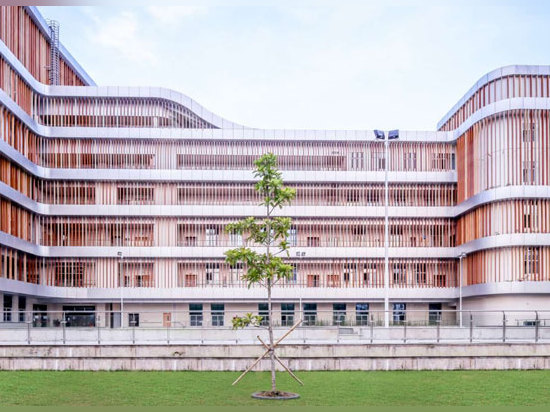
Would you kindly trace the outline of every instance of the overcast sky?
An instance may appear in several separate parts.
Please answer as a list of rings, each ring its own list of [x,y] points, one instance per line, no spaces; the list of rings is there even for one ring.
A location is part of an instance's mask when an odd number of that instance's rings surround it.
[[[250,127],[312,129],[372,129],[435,130],[437,122],[482,75],[498,67],[513,64],[550,64],[550,2],[543,0],[447,1],[443,0],[317,1],[220,1],[187,1],[182,7],[152,6],[140,1],[139,6],[99,7],[39,7],[44,17],[58,20],[61,25],[60,40],[99,85],[162,86],[180,91],[222,117]]]

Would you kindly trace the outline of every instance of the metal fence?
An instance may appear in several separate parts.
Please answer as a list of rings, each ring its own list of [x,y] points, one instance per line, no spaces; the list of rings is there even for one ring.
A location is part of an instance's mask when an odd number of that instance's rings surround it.
[[[273,312],[273,321],[277,334],[281,335],[299,319],[303,322],[284,342],[291,343],[421,343],[550,342],[550,311],[430,311],[422,310],[390,311],[390,327],[384,327],[385,311],[374,311],[314,310],[305,306],[296,311],[278,310]],[[98,311],[94,310],[60,311],[4,312],[0,326],[0,345],[41,344],[84,344],[243,344],[256,343],[256,335],[267,339],[266,314],[260,311],[259,315],[264,317],[259,325],[233,331],[231,319],[235,316],[243,315],[244,311],[227,311],[214,303],[207,311],[191,304],[188,311]]]

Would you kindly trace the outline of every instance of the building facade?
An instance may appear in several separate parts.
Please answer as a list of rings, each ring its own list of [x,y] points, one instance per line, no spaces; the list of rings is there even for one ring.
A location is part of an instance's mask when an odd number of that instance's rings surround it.
[[[276,321],[285,324],[302,314],[312,323],[350,317],[358,322],[383,308],[387,291],[393,321],[421,321],[446,310],[466,309],[517,310],[550,309],[550,66],[509,66],[485,74],[444,117],[434,131],[399,131],[399,139],[390,142],[386,159],[384,144],[369,130],[268,130],[248,128],[219,117],[178,92],[160,88],[98,87],[62,45],[56,43],[57,34],[34,7],[0,7],[0,290],[5,322],[24,321],[23,311],[119,311],[124,304],[124,325],[145,319],[182,326],[227,325],[234,311],[265,312],[265,290],[248,287],[240,278],[244,269],[225,264],[223,251],[239,245],[242,239],[223,230],[225,225],[245,216],[263,216],[252,173],[253,161],[266,152],[276,153],[286,184],[297,189],[296,200],[279,213],[294,218],[288,238],[291,248],[289,261],[295,268],[293,277],[274,290]],[[385,283],[385,172],[388,166],[389,278]],[[120,318],[91,316],[90,324],[120,325]]]

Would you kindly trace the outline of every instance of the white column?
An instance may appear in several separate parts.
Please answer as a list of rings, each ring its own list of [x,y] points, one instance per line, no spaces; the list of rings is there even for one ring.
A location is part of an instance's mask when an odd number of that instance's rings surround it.
[[[385,150],[385,233],[384,240],[385,252],[384,287],[384,321],[385,327],[389,327],[389,256],[389,220],[388,215],[389,193],[388,173],[389,163],[389,149],[389,135],[386,135],[384,140]]]

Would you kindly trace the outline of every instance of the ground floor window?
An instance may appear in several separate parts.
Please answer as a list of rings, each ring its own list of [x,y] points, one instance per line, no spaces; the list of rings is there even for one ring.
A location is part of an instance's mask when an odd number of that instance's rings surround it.
[[[70,327],[94,327],[96,320],[95,310],[95,306],[63,306],[64,320],[66,322],[65,326]]]
[[[33,316],[32,320],[34,328],[35,327],[47,327],[48,325],[48,320],[47,305],[41,304],[33,304]]]
[[[139,313],[129,313],[128,316],[128,325],[131,327],[138,327],[140,326],[140,322]]]
[[[367,325],[368,323],[369,311],[369,304],[367,303],[357,303],[356,306],[356,324],[359,325]]]
[[[258,315],[262,317],[262,319],[260,323],[260,325],[265,326],[267,326],[269,322],[269,315],[268,304],[266,303],[259,303],[258,306]]]
[[[11,322],[12,318],[12,312],[13,296],[11,295],[3,295],[3,321],[6,322]]]
[[[316,324],[317,318],[317,304],[315,303],[307,303],[303,305],[304,318],[303,316],[304,322],[302,323],[306,326],[311,326]]]
[[[224,304],[211,304],[211,308],[212,326],[224,326]]]
[[[440,303],[430,303],[429,306],[429,325],[433,325],[441,321],[442,308],[442,304]]]
[[[294,323],[295,305],[294,303],[282,303],[281,306],[281,325],[284,326],[293,326]]]
[[[195,303],[196,304],[189,304],[190,324],[190,326],[202,326],[203,324],[203,306],[204,305]]]
[[[399,324],[403,323],[406,319],[406,303],[394,303],[393,306],[393,322],[397,324]]]
[[[334,303],[333,306],[333,325],[341,325],[345,324],[346,320],[346,304],[344,303]]]
[[[19,318],[19,322],[25,322],[26,319],[25,318],[26,312],[25,314],[26,308],[26,297],[24,296],[19,296],[18,302]]]

